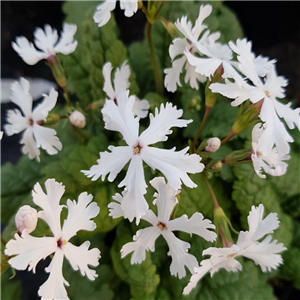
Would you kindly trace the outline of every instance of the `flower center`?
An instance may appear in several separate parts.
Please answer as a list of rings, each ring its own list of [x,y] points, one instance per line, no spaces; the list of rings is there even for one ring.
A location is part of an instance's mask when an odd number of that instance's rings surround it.
[[[30,126],[33,126],[34,122],[32,118],[31,118],[27,120],[27,124]]]
[[[270,93],[267,89],[265,92],[265,93],[267,97],[270,97]]]
[[[66,240],[62,240],[61,238],[57,240],[57,247],[61,249],[62,249],[62,246],[66,245],[67,241]]]
[[[157,225],[160,230],[168,229],[167,228],[167,227],[165,223],[161,222],[160,221]]]
[[[138,142],[136,146],[134,146],[134,154],[139,154],[141,151],[142,147]]]
[[[113,100],[116,105],[118,106],[117,98],[115,97]]]

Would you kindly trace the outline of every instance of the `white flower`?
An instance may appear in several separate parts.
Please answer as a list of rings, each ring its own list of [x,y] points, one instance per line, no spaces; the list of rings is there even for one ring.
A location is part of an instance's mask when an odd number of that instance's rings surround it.
[[[35,39],[34,42],[35,46],[23,36],[16,38],[16,42],[12,42],[12,46],[14,50],[18,53],[27,64],[32,65],[43,59],[47,59],[51,56],[55,56],[58,52],[67,55],[75,51],[77,45],[77,41],[74,41],[74,36],[78,27],[74,24],[70,24],[64,23],[63,28],[60,39],[58,41],[58,35],[56,29],[52,29],[50,25],[46,24],[44,27],[44,31],[39,27],[35,29],[34,34]],[[38,49],[34,48],[37,47]]]
[[[276,99],[285,97],[284,87],[289,83],[283,76],[277,76],[273,60],[264,65],[269,67],[258,69],[255,63],[255,57],[251,50],[251,43],[245,40],[237,40],[236,44],[230,43],[232,49],[238,54],[239,66],[240,71],[253,83],[251,84],[245,81],[241,84],[227,80],[225,84],[216,83],[211,85],[211,91],[219,93],[229,98],[236,100],[232,102],[233,107],[249,99],[253,103],[263,100],[261,111],[259,117],[264,123],[265,129],[258,141],[258,145],[263,155],[268,156],[275,145],[277,149],[279,156],[283,156],[289,153],[290,148],[288,143],[293,142],[293,138],[290,136],[280,118],[283,118],[290,129],[294,129],[296,125],[300,131],[300,108],[294,109],[290,109],[291,103],[284,105]],[[264,80],[259,76],[266,73]],[[268,73],[261,71],[269,69]],[[237,77],[233,77],[235,81]]]
[[[44,193],[39,183],[36,184],[32,193],[34,203],[39,206],[42,210],[38,212],[38,216],[48,224],[54,236],[52,237],[35,237],[30,235],[24,230],[21,236],[15,233],[15,239],[10,240],[6,245],[5,254],[9,256],[14,256],[9,260],[9,264],[14,268],[18,270],[24,270],[27,268],[35,273],[35,269],[38,262],[53,253],[53,258],[46,270],[50,274],[47,280],[39,289],[38,294],[44,299],[69,299],[65,287],[70,284],[63,278],[62,269],[64,256],[68,259],[71,265],[74,270],[80,270],[82,276],[86,275],[90,280],[94,280],[97,276],[96,272],[88,267],[90,265],[95,267],[99,265],[100,251],[95,248],[89,250],[90,242],[86,241],[79,247],[73,245],[68,241],[80,230],[94,231],[96,225],[91,219],[98,215],[100,209],[95,202],[90,204],[93,197],[85,192],[79,195],[78,202],[67,200],[68,216],[65,220],[62,229],[60,220],[61,212],[64,205],[59,204],[61,198],[65,190],[64,186],[53,179],[48,179],[45,183],[47,194]]]
[[[95,13],[94,14],[94,20],[98,25],[100,27],[104,26],[110,19],[111,17],[111,13],[115,8],[117,0],[105,0],[105,1],[99,4]],[[126,17],[131,17],[137,11],[138,7],[138,0],[120,0],[120,8],[123,10]]]
[[[25,228],[27,233],[30,233],[35,230],[37,223],[38,215],[36,209],[35,209],[28,205],[23,205],[25,206],[20,207],[15,217],[15,222],[17,231],[21,234]]]
[[[285,174],[287,169],[288,164],[282,161],[290,159],[290,155],[285,155],[280,157],[275,146],[268,155],[269,156],[264,156],[261,152],[259,148],[258,141],[264,130],[264,125],[260,123],[255,125],[252,131],[252,150],[253,152],[251,156],[255,172],[256,172],[258,176],[262,178],[266,178],[266,175],[263,174],[262,171],[272,176],[281,176]]]
[[[199,12],[199,15],[195,23],[195,25],[192,29],[192,23],[188,21],[186,15],[176,21],[175,25],[180,32],[184,35],[184,38],[177,38],[173,40],[169,48],[169,52],[172,62],[172,67],[164,70],[165,75],[166,74],[164,83],[167,90],[171,92],[176,92],[177,86],[181,86],[180,75],[184,66],[186,71],[185,78],[185,83],[189,82],[190,86],[195,89],[199,88],[197,81],[204,82],[207,80],[206,76],[201,75],[195,72],[195,67],[191,65],[187,59],[185,52],[184,54],[185,49],[193,53],[198,51],[195,44],[199,41],[203,42],[210,36],[208,31],[200,38],[201,35],[207,26],[202,24],[204,20],[211,14],[212,9],[212,5],[201,5]],[[215,36],[216,34],[211,35]]]
[[[121,257],[123,258],[130,253],[133,252],[131,259],[131,264],[140,263],[146,258],[146,250],[155,251],[155,242],[158,236],[162,235],[168,244],[169,250],[168,255],[172,256],[172,262],[170,268],[171,274],[181,278],[186,275],[185,266],[193,273],[194,268],[199,265],[195,257],[187,252],[190,247],[190,244],[179,239],[174,235],[173,231],[182,231],[191,234],[196,234],[208,241],[214,241],[217,237],[216,233],[209,230],[215,228],[211,221],[204,218],[202,214],[197,212],[192,215],[190,219],[185,215],[175,219],[170,220],[172,212],[177,202],[176,195],[180,192],[173,189],[170,185],[165,183],[165,178],[158,177],[149,182],[158,191],[154,195],[156,199],[152,202],[157,206],[158,216],[155,215],[152,210],[148,210],[142,218],[153,226],[138,230],[133,238],[135,242],[130,242],[124,245],[121,250]]]
[[[207,145],[204,150],[208,152],[212,152],[212,153],[217,151],[219,148],[221,144],[221,142],[219,138],[215,137],[213,138],[209,138],[207,141]]]
[[[276,213],[270,213],[267,217],[263,219],[264,207],[261,203],[258,207],[253,206],[248,216],[249,231],[243,232],[242,230],[239,234],[237,243],[232,245],[230,248],[219,248],[211,247],[203,251],[203,255],[210,255],[211,257],[202,261],[199,266],[194,269],[195,273],[191,278],[189,283],[184,289],[183,294],[189,294],[192,289],[196,286],[198,281],[209,271],[212,277],[219,269],[223,268],[228,271],[237,272],[238,270],[242,270],[242,265],[235,258],[239,256],[243,256],[251,259],[260,266],[263,272],[270,271],[277,268],[283,261],[281,255],[278,254],[286,249],[282,243],[277,243],[277,240],[270,241],[272,238],[270,234],[279,227],[279,223]],[[260,243],[259,240],[265,236],[267,235]]]
[[[15,82],[12,86],[12,102],[19,106],[21,110],[16,109],[7,111],[7,119],[8,123],[4,127],[7,135],[10,136],[24,131],[20,144],[24,144],[22,149],[23,153],[28,155],[30,159],[36,158],[39,162],[40,148],[46,150],[48,154],[53,155],[62,149],[62,145],[58,138],[54,129],[44,127],[40,125],[45,121],[48,114],[55,106],[57,99],[58,93],[52,88],[49,95],[44,94],[44,101],[32,110],[32,105],[33,99],[29,92],[29,83],[26,79],[21,78],[20,82]],[[21,113],[22,110],[23,116]]]
[[[86,119],[84,115],[79,111],[75,110],[70,114],[69,119],[72,125],[79,128],[84,128],[86,124]]]
[[[106,93],[110,100],[113,100],[117,106],[117,95],[121,92],[129,89],[130,85],[129,81],[130,73],[130,69],[126,61],[122,64],[121,69],[117,68],[114,75],[114,85],[112,85],[111,77],[112,67],[110,62],[105,63],[103,67],[104,85],[103,89]],[[134,116],[138,116],[140,118],[144,118],[148,115],[148,111],[150,106],[148,100],[140,100],[135,97],[135,100],[133,108],[133,112]]]
[[[187,155],[188,147],[178,152],[175,151],[175,147],[169,150],[156,148],[149,146],[158,142],[167,140],[167,135],[172,133],[171,127],[185,127],[192,121],[180,119],[184,111],[178,109],[168,102],[165,107],[161,103],[160,112],[156,108],[155,115],[150,114],[150,126],[139,135],[139,118],[134,118],[132,111],[135,99],[134,97],[128,97],[128,91],[119,93],[117,97],[118,106],[115,105],[113,101],[108,100],[102,110],[105,122],[105,128],[109,130],[120,132],[127,145],[118,147],[110,146],[109,149],[112,152],[100,152],[100,159],[97,161],[99,165],[92,166],[90,170],[82,172],[93,180],[97,180],[101,176],[103,180],[109,174],[108,179],[111,183],[115,179],[117,175],[130,160],[130,163],[125,177],[119,185],[119,187],[125,186],[128,191],[121,204],[125,217],[132,221],[135,216],[138,221],[144,215],[149,206],[143,196],[146,192],[147,185],[144,176],[143,161],[153,169],[157,169],[161,171],[168,180],[168,182],[175,190],[179,189],[182,183],[191,188],[196,187],[196,184],[188,177],[187,173],[197,173],[203,171],[204,165],[200,163],[201,157],[195,154]]]
[[[2,140],[3,135],[3,131],[0,131],[0,140]]]

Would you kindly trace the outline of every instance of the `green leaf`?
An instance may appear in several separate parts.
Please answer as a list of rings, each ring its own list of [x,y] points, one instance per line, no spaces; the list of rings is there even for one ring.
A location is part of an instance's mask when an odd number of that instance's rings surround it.
[[[21,283],[19,280],[13,279],[9,279],[10,276],[13,276],[8,271],[1,275],[1,299],[6,300],[12,299],[16,300],[21,299],[22,289]]]
[[[7,163],[1,167],[1,214],[2,222],[7,222],[16,212],[20,206],[26,202],[26,194],[30,193],[34,185],[40,178],[41,166],[37,161],[31,160],[27,157],[23,156],[16,165],[10,164],[12,163]]]
[[[120,250],[123,245],[128,242],[132,241],[132,234],[125,225],[125,222],[122,222],[117,229],[117,239],[115,240],[111,250],[111,255],[114,267],[116,272],[121,279],[126,282],[130,285],[131,294],[132,298],[137,300],[141,299],[146,300],[155,299],[156,290],[160,280],[158,275],[156,273],[156,266],[152,264],[152,263],[149,251],[146,256],[146,260],[141,263],[142,264],[131,265],[130,260],[131,254],[122,259],[121,260],[120,254]]]

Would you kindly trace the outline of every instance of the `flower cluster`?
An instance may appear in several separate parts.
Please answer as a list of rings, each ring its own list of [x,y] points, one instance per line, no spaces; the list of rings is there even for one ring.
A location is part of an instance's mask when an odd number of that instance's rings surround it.
[[[130,94],[130,82],[132,77],[129,60],[115,67],[111,61],[101,64],[102,99],[92,99],[87,107],[80,107],[80,101],[73,106],[68,91],[64,68],[56,54],[60,53],[67,55],[75,51],[78,42],[73,39],[78,26],[65,23],[59,40],[56,30],[47,25],[43,29],[37,28],[34,33],[35,46],[24,37],[17,37],[12,46],[27,64],[33,65],[42,59],[47,59],[55,79],[63,91],[66,102],[65,115],[61,116],[51,113],[57,103],[58,93],[53,87],[40,104],[33,108],[33,99],[29,91],[29,82],[23,78],[12,85],[12,102],[21,108],[7,111],[7,123],[4,128],[7,136],[24,132],[20,142],[23,146],[21,151],[31,159],[35,158],[40,162],[40,147],[52,156],[63,149],[55,129],[45,127],[57,123],[62,119],[69,121],[73,130],[86,140],[85,129],[91,109],[102,116],[105,130],[120,133],[122,140],[114,144],[110,141],[107,151],[100,151],[98,161],[87,170],[77,169],[93,181],[99,180],[113,182],[125,168],[124,176],[117,186],[122,189],[113,196],[108,205],[109,216],[113,218],[123,218],[138,225],[142,219],[151,225],[138,230],[131,241],[119,248],[121,259],[131,254],[131,264],[141,264],[146,258],[146,251],[154,252],[157,238],[162,235],[170,250],[166,253],[171,257],[170,274],[181,278],[185,277],[187,268],[193,276],[183,292],[188,295],[206,273],[213,274],[222,268],[234,272],[242,269],[242,264],[235,258],[242,256],[252,259],[265,272],[277,268],[283,261],[280,253],[286,249],[284,245],[272,239],[271,233],[279,227],[277,213],[271,213],[263,219],[264,205],[252,206],[248,219],[249,231],[240,231],[235,244],[231,237],[230,230],[234,231],[228,218],[219,204],[208,179],[221,170],[223,162],[229,165],[251,162],[257,175],[261,178],[266,178],[266,174],[279,177],[286,173],[288,165],[285,161],[289,159],[290,144],[293,140],[282,121],[291,129],[300,126],[300,109],[291,109],[291,103],[283,104],[278,100],[284,98],[287,79],[276,74],[275,61],[252,52],[252,43],[246,39],[238,39],[225,44],[218,42],[221,32],[211,32],[206,23],[212,12],[212,5],[202,5],[194,25],[184,15],[173,24],[177,34],[169,48],[171,67],[164,69],[164,83],[166,90],[173,93],[182,86],[181,72],[185,71],[184,82],[193,89],[200,90],[205,82],[205,114],[193,141],[185,142],[187,146],[180,150],[163,148],[164,142],[170,142],[172,130],[186,127],[194,120],[183,118],[184,112],[176,102],[166,101],[153,109],[148,100]],[[46,194],[37,182],[32,192],[33,200],[39,211],[28,205],[21,206],[15,217],[16,229],[14,238],[7,242],[4,253],[9,257],[8,263],[17,270],[35,270],[38,262],[49,256],[54,256],[46,270],[50,276],[37,292],[42,299],[68,299],[66,288],[69,284],[63,276],[62,269],[65,256],[73,268],[93,281],[98,275],[89,266],[98,267],[101,250],[95,248],[89,249],[91,243],[87,241],[78,247],[69,241],[80,230],[92,231],[97,227],[93,220],[99,213],[100,209],[87,192],[80,193],[77,201],[67,200],[66,205],[59,204],[66,188],[54,179],[49,179],[45,182]],[[208,114],[216,102],[218,93],[232,100],[231,105],[240,107],[238,115],[229,135],[221,141],[219,137],[206,137],[199,142]],[[189,217],[185,214],[174,217],[182,190],[196,188],[202,179],[207,185],[214,207],[214,223],[195,210]],[[221,160],[214,159],[214,154],[235,135],[252,126],[252,149],[234,151]],[[222,248],[212,247],[203,250],[201,254],[211,256],[198,263],[197,257],[189,253],[190,243],[176,237],[175,230],[196,235],[208,242],[222,242]],[[120,0],[120,7],[129,18],[140,8],[145,13],[151,27],[165,1],[149,2],[148,10],[137,0],[126,1]],[[93,18],[100,28],[109,21],[117,0],[107,0],[97,6]],[[149,206],[147,191],[148,185],[144,167],[159,171],[159,176],[148,181],[155,190],[153,204],[157,209],[157,215]],[[53,236],[36,237],[32,235],[40,219],[44,220],[49,226]],[[68,214],[61,227],[61,213],[63,208],[67,208]],[[203,173],[198,178],[189,175]],[[149,45],[153,47],[150,34]],[[151,51],[151,56],[155,56],[155,51]]]

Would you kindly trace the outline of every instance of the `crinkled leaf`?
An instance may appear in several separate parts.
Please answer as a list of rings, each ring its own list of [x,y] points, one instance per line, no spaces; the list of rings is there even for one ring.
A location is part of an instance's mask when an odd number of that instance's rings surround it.
[[[115,240],[111,250],[111,255],[114,267],[116,272],[121,279],[129,284],[131,292],[132,299],[138,300],[141,299],[146,300],[155,299],[156,290],[160,280],[156,272],[156,267],[151,260],[150,253],[147,253],[146,260],[140,264],[131,265],[130,260],[131,255],[126,256],[125,258],[121,259],[120,252],[121,247],[126,243],[132,241],[132,234],[125,225],[125,221],[118,226],[117,231],[117,239]]]

